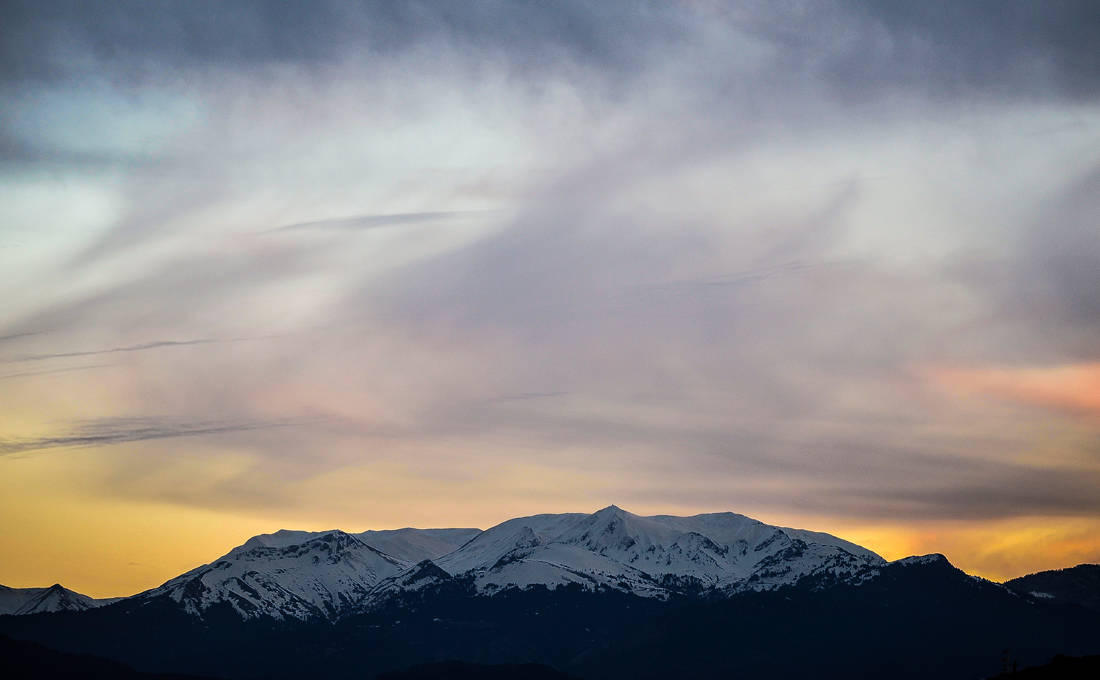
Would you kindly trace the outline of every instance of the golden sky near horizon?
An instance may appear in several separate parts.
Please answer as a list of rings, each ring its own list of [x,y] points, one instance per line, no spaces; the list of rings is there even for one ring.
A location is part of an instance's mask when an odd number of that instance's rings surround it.
[[[614,3],[581,3],[544,12],[522,3],[489,10],[476,2],[455,14],[350,6],[340,12],[261,3],[208,13],[187,2],[130,10],[74,4],[45,16],[30,8],[5,22],[0,129],[0,583],[11,586],[62,584],[98,597],[134,593],[215,558],[257,533],[295,529],[487,526],[523,514],[594,510],[613,503],[639,514],[734,511],[771,523],[834,533],[892,558],[939,551],[964,570],[996,580],[1100,559],[1100,99],[1092,41],[1075,42],[1071,15],[1040,24],[1008,15],[986,27],[1005,34],[979,44],[956,33],[962,23],[875,6],[666,3],[636,13]]]
[[[408,474],[396,469],[381,480],[365,471],[341,471],[339,483],[320,479],[295,491],[301,500],[285,511],[214,510],[160,502],[154,499],[128,500],[107,497],[90,490],[82,483],[98,474],[91,450],[61,450],[41,455],[9,458],[0,486],[0,515],[7,519],[0,528],[0,545],[12,550],[0,564],[0,582],[11,587],[37,587],[57,582],[94,597],[125,596],[150,588],[198,565],[210,562],[254,535],[284,528],[319,530],[339,528],[349,531],[384,528],[453,526],[486,528],[511,517],[546,512],[594,511],[602,502],[598,487],[579,486],[562,500],[561,488],[570,482],[538,469],[506,481],[514,493],[502,500],[490,488],[483,492],[474,485],[456,486],[446,481],[404,478],[407,487],[395,482]],[[881,521],[747,509],[736,506],[694,506],[690,501],[669,505],[650,505],[640,498],[624,507],[637,514],[688,514],[734,510],[775,525],[826,531],[873,549],[888,560],[940,551],[966,572],[998,581],[1046,569],[1100,561],[1100,518],[1021,517],[1002,520]],[[494,499],[482,504],[473,499],[483,495]]]
[[[126,596],[156,586],[196,566],[213,561],[253,535],[285,528],[313,530],[340,528],[350,531],[408,526],[393,514],[398,508],[388,506],[374,515],[386,519],[337,522],[340,517],[299,517],[232,514],[152,503],[93,501],[64,493],[40,501],[37,506],[5,484],[0,510],[10,520],[0,530],[0,543],[22,547],[27,553],[0,563],[0,582],[11,587],[38,587],[57,583],[94,597]],[[830,532],[870,548],[889,560],[916,554],[943,553],[961,570],[998,581],[1038,571],[1100,560],[1100,520],[1025,518],[995,522],[947,522],[913,526],[872,525],[826,517],[803,517],[749,513],[753,517],[772,524]],[[452,524],[485,528],[505,519],[547,510],[529,502],[517,502],[507,515],[492,507],[478,508],[463,503],[461,520]],[[456,506],[448,502],[416,507],[410,516],[424,518],[412,524],[425,527],[446,525]],[[595,511],[591,504],[568,504],[550,509],[559,512]],[[638,514],[668,514],[661,508],[626,508]],[[686,514],[720,509],[683,507],[675,512]],[[349,512],[344,517],[358,518],[358,513]]]

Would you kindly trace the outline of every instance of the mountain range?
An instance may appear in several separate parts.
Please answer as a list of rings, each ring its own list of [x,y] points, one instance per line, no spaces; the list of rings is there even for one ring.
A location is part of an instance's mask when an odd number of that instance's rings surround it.
[[[93,653],[148,671],[244,677],[298,677],[313,673],[320,657],[333,677],[357,676],[446,660],[492,664],[543,663],[582,677],[661,677],[692,666],[701,678],[716,673],[805,669],[789,649],[816,650],[815,672],[822,677],[848,676],[860,663],[904,678],[932,670],[946,677],[994,667],[1003,649],[1012,648],[1033,664],[1059,653],[1100,653],[1100,611],[1093,610],[1098,565],[1034,575],[1000,585],[961,572],[940,555],[916,556],[889,562],[870,550],[828,534],[774,526],[734,513],[642,517],[610,505],[598,512],[538,515],[508,520],[489,529],[404,529],[355,533],[286,531],[255,536],[217,559],[131,597],[97,601],[57,586],[46,589],[3,589],[0,596],[0,633],[70,652]],[[917,648],[926,658],[904,656]]]
[[[539,586],[551,589],[573,583],[590,590],[605,589],[664,600],[687,593],[720,596],[748,590],[773,590],[813,576],[855,582],[871,577],[887,562],[870,550],[828,534],[774,526],[731,512],[679,517],[664,515],[641,517],[611,505],[594,513],[545,514],[508,520],[489,529],[402,529],[351,534],[338,530],[314,532],[284,530],[256,536],[221,557],[128,599],[137,602],[168,601],[196,617],[215,606],[228,605],[242,618],[306,619],[319,618],[332,620],[376,606],[401,593],[450,580],[470,580],[478,596]],[[34,601],[29,596],[48,589],[23,589],[28,597],[1,611],[12,614],[85,610],[122,599],[95,600],[54,585],[47,602],[44,592]]]

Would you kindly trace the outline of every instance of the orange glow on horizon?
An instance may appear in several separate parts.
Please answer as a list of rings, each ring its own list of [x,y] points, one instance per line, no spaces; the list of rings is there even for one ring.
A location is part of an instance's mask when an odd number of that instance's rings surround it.
[[[1100,563],[1100,520],[1066,519],[1039,517],[996,521],[952,522],[911,527],[883,526],[845,529],[832,532],[875,551],[888,560],[894,560],[913,555],[943,553],[955,566],[970,574],[998,582],[1040,571],[1070,567],[1083,563]]]
[[[1100,361],[1044,367],[1018,368],[936,368],[928,372],[934,382],[950,391],[968,394],[986,394],[1002,399],[1068,412],[1100,416]]]
[[[507,514],[492,505],[467,504],[457,517],[451,500],[422,501],[411,521],[400,520],[395,506],[390,521],[341,520],[332,510],[293,521],[288,513],[242,514],[162,504],[89,498],[63,490],[33,499],[30,494],[19,497],[8,488],[0,500],[0,510],[9,520],[0,530],[0,541],[7,553],[0,563],[0,583],[14,587],[46,586],[56,582],[94,597],[129,595],[155,586],[194,567],[212,561],[254,535],[284,528],[315,530],[342,528],[349,531],[406,526],[490,526],[507,518],[545,511],[594,511],[590,503],[563,507],[538,507],[521,502]],[[981,521],[915,525],[885,524],[867,525],[854,520],[809,516],[770,516],[766,513],[748,513],[765,522],[832,533],[874,550],[889,560],[939,551],[963,571],[998,581],[1041,570],[1066,567],[1085,562],[1100,562],[1100,520],[1029,518],[992,522]],[[639,514],[655,514],[663,509],[623,506]]]
[[[55,582],[94,597],[124,596],[154,587],[200,564],[208,563],[254,535],[282,529],[357,531],[415,526],[489,527],[512,517],[555,512],[590,512],[613,503],[639,515],[736,511],[770,524],[828,532],[864,546],[891,560],[915,554],[942,553],[963,571],[998,581],[1042,570],[1100,561],[1100,518],[1032,517],[1000,520],[888,521],[776,511],[774,507],[713,506],[646,502],[644,493],[608,487],[606,470],[586,475],[530,462],[499,466],[490,474],[472,474],[454,448],[427,478],[420,467],[403,460],[396,446],[387,459],[332,470],[287,484],[274,497],[238,497],[268,490],[247,450],[222,449],[200,460],[163,458],[134,480],[119,472],[148,451],[139,443],[100,449],[64,449],[2,458],[4,472],[0,479],[0,546],[0,584],[15,587],[47,586]],[[237,486],[245,478],[252,486]]]

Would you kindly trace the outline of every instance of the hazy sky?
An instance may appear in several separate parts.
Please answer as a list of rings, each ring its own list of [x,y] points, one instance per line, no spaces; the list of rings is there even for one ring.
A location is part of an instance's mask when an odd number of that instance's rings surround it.
[[[488,525],[525,513],[592,510],[613,503],[642,514],[734,510],[768,521],[839,533],[893,558],[938,550],[969,571],[996,578],[1100,559],[1100,18],[1094,2],[719,2],[437,2],[3,2],[0,55],[0,583],[13,586],[64,584],[94,595],[122,595],[156,585],[263,530]]]

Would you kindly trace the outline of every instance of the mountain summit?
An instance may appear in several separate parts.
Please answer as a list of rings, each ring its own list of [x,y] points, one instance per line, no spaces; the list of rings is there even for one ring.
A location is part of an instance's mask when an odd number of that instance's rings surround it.
[[[613,505],[591,514],[539,515],[509,520],[484,532],[459,549],[436,560],[439,567],[454,575],[472,575],[480,593],[542,585],[552,588],[573,582],[588,588],[611,588],[646,596],[666,597],[684,586],[730,591],[775,588],[826,571],[838,576],[885,564],[880,555],[833,536],[777,527],[734,513],[705,514],[688,517],[635,515]]]
[[[769,590],[815,578],[856,583],[887,562],[870,550],[828,534],[772,526],[735,513],[703,514],[689,517],[636,515],[613,505],[592,513],[547,514],[511,519],[484,531],[473,529],[404,529],[351,534],[338,530],[315,532],[283,530],[255,536],[220,558],[130,599],[140,602],[160,602],[200,617],[213,607],[230,608],[244,619],[335,619],[380,605],[405,593],[444,583],[463,584],[474,596],[492,596],[501,592],[575,585],[590,591],[613,591],[662,600],[684,593],[709,593],[720,596],[751,590]]]

